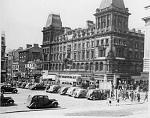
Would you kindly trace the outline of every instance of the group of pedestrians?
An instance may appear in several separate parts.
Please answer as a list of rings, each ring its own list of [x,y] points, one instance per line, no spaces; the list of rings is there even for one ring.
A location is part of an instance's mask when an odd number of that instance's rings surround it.
[[[116,106],[119,106],[120,101],[123,101],[128,102],[125,100],[130,100],[132,102],[138,101],[136,102],[140,103],[141,101],[141,93],[140,92],[131,90],[132,91],[123,90],[119,90],[118,94],[117,95],[117,96],[114,95],[110,97],[108,97],[108,105],[111,106],[112,102],[115,101],[116,101]],[[149,91],[145,92],[144,99],[143,98],[143,103],[146,102],[148,102],[148,92]]]

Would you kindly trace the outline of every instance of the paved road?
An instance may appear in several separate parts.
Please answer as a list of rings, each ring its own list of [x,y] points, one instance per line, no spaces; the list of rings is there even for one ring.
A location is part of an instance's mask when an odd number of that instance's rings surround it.
[[[45,91],[41,91],[24,89],[19,89],[19,93],[17,94],[5,94],[5,96],[11,96],[15,101],[16,105],[7,107],[0,107],[0,117],[3,116],[3,118],[13,118],[27,117],[36,116],[37,118],[44,115],[46,117],[45,118],[51,115],[54,117],[54,116],[69,117],[73,117],[80,116],[85,117],[89,116],[94,117],[100,116],[98,117],[111,117],[109,116],[116,117],[132,117],[138,115],[138,116],[142,115],[142,118],[146,118],[147,114],[148,107],[147,103],[140,103],[134,102],[132,103],[128,101],[128,102],[121,101],[120,105],[116,107],[116,103],[115,100],[112,104],[112,106],[108,106],[107,102],[106,100],[102,101],[98,100],[96,101],[92,101],[85,99],[79,99],[67,96],[63,96],[58,94],[46,93]],[[49,98],[53,98],[57,99],[60,104],[60,108],[45,109],[31,110],[26,107],[26,102],[27,96],[30,94],[45,94],[49,96]]]

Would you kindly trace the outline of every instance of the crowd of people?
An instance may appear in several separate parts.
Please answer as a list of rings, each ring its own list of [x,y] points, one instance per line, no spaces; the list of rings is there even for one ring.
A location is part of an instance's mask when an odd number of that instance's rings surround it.
[[[148,102],[148,91],[142,92],[140,92],[136,90],[124,90],[120,89],[118,90],[117,88],[116,90],[112,92],[110,97],[108,97],[108,104],[111,105],[113,101],[117,101],[116,102],[117,107],[121,101],[127,102],[131,101],[132,102],[138,102],[139,103],[144,102],[142,103],[147,102]],[[142,94],[142,98],[141,100],[141,96]]]

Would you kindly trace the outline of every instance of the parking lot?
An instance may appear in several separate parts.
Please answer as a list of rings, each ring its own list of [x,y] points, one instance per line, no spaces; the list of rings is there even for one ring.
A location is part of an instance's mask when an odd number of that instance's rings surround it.
[[[49,113],[55,115],[61,114],[60,115],[74,116],[78,115],[79,116],[84,116],[88,115],[88,116],[97,114],[99,116],[103,115],[106,116],[127,116],[132,115],[136,113],[143,112],[147,111],[148,107],[146,104],[147,103],[139,103],[141,104],[134,102],[135,103],[127,102],[123,102],[122,100],[119,106],[116,106],[116,101],[114,101],[112,102],[112,106],[108,106],[107,102],[109,101],[105,100],[99,100],[91,101],[93,100],[88,100],[85,98],[75,98],[63,95],[60,95],[56,93],[47,93],[43,90],[38,90],[20,89],[19,87],[17,94],[8,93],[3,95],[7,96],[11,96],[15,101],[15,105],[14,106],[0,107],[0,113],[5,115],[8,116],[8,114],[13,113],[13,115],[11,114],[12,117],[15,114],[24,114],[28,115],[32,113],[33,114],[40,114],[38,113],[45,114]],[[45,94],[49,96],[49,98],[53,98],[58,100],[59,104],[59,108],[43,109],[34,110],[34,109],[31,110],[26,107],[26,104],[27,96],[31,94]]]

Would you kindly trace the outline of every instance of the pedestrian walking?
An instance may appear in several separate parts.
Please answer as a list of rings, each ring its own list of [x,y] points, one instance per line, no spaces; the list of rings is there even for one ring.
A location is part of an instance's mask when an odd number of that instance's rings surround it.
[[[120,98],[119,97],[117,98],[117,102],[116,106],[119,106]]]
[[[134,94],[132,90],[130,94],[131,102],[133,102]]]
[[[146,91],[145,98],[144,97],[144,102],[147,100],[148,103],[148,91]]]
[[[140,93],[137,93],[137,99],[139,103],[140,101]]]
[[[111,98],[109,96],[108,101],[108,105],[111,106],[112,102]]]

